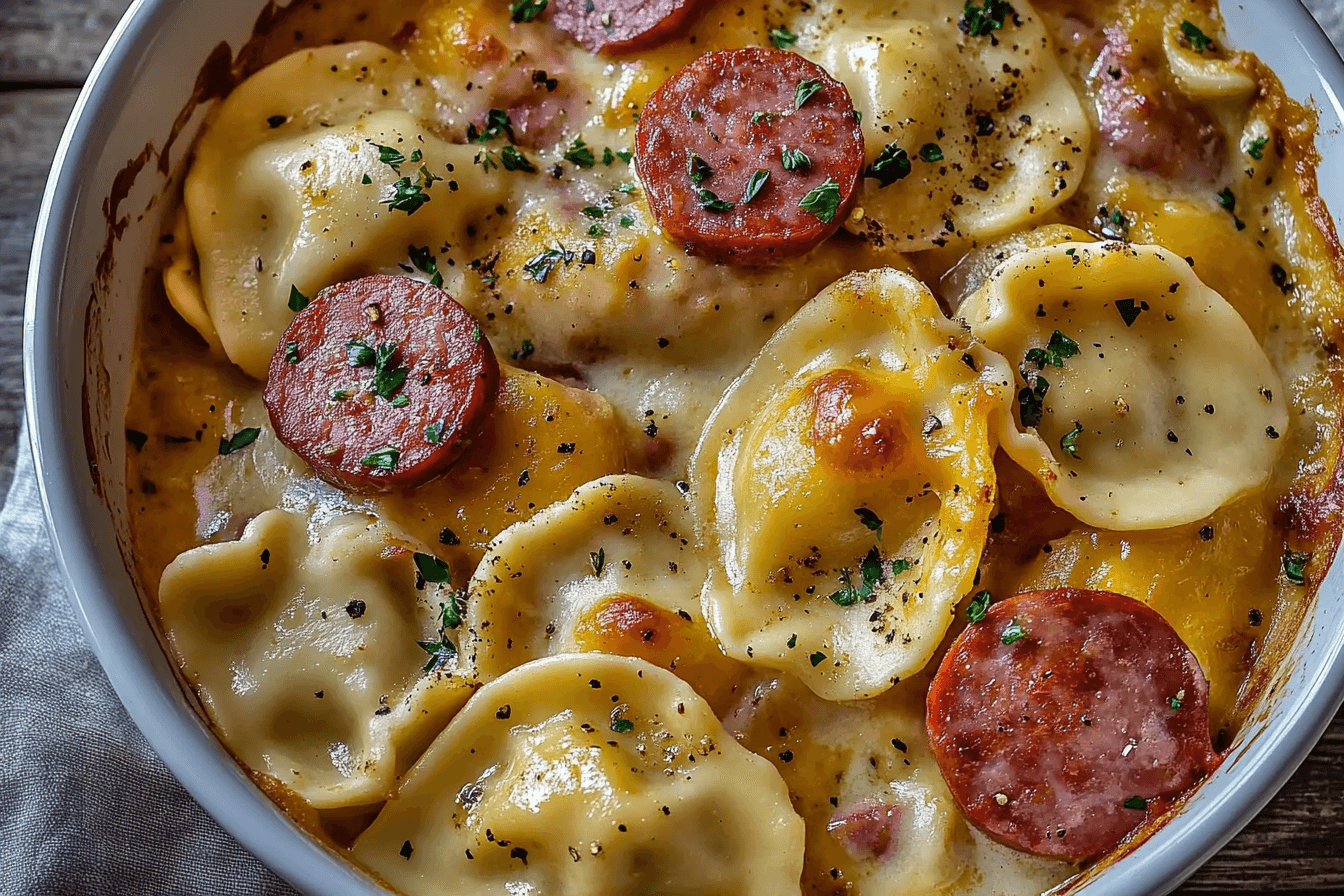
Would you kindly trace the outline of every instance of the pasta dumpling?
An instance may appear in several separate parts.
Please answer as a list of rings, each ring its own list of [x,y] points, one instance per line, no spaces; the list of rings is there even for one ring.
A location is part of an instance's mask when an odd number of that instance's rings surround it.
[[[456,601],[456,592],[418,577],[413,549],[379,523],[361,514],[347,514],[325,523],[297,514],[271,509],[252,520],[239,541],[204,545],[182,555],[163,572],[158,601],[167,638],[222,741],[252,772],[270,777],[318,810],[375,805],[388,797],[397,779],[470,696],[474,681],[430,664],[417,642],[445,644],[443,607]]]
[[[1056,61],[1054,47],[1038,14],[1027,2],[1014,2],[1009,13],[976,28],[961,28],[953,6],[933,0],[907,0],[866,13],[854,9],[842,22],[805,28],[798,47],[848,87],[864,128],[868,168],[847,227],[906,251],[992,238],[1036,218],[1067,200],[1079,188],[1090,151],[1092,131],[1078,96]]]
[[[795,808],[807,824],[807,847],[802,880],[806,893],[831,893],[840,888],[867,896],[933,896],[953,892],[970,896],[1010,891],[1043,893],[1070,876],[1076,868],[1063,862],[1016,862],[1013,852],[965,825],[930,748],[924,720],[923,687],[898,686],[875,700],[858,703],[836,703],[819,699],[790,676],[762,679],[749,686],[725,719],[725,726],[743,745],[772,762],[789,787]],[[1005,886],[1015,878],[1021,887]]]
[[[791,808],[785,785],[770,764],[737,744],[702,699],[674,675],[639,659],[579,653],[527,663],[482,688],[406,776],[400,791],[352,846],[352,857],[406,896],[541,893],[557,896],[620,892],[665,896],[776,896],[799,893],[805,826]]]
[[[394,272],[409,259],[408,246],[423,246],[436,252],[462,247],[478,235],[506,192],[498,170],[488,173],[473,164],[475,148],[443,142],[423,122],[432,120],[433,100],[414,67],[378,44],[360,42],[293,53],[248,79],[223,102],[199,140],[183,192],[190,232],[199,257],[201,300],[214,332],[204,334],[249,375],[263,380],[280,335],[300,306],[293,293],[309,298],[331,283],[378,272]],[[191,304],[179,272],[171,282],[179,306]],[[444,282],[449,293],[460,291],[461,275],[445,265],[454,282]],[[203,315],[188,308],[183,317],[198,322]]]
[[[1022,252],[1001,264],[959,310],[978,338],[1016,364],[1016,395],[1011,414],[1003,416],[1002,446],[1016,462],[1035,475],[1055,503],[1089,525],[1118,530],[1165,528],[1202,519],[1229,501],[1265,483],[1280,452],[1288,420],[1281,380],[1242,317],[1216,292],[1202,283],[1183,259],[1160,247],[1115,243],[1064,242]]]
[[[996,497],[994,416],[1003,412],[1011,375],[1003,360],[975,344],[965,329],[945,319],[928,289],[907,274],[885,269],[846,276],[821,294],[781,329],[725,395],[706,427],[691,466],[693,496],[710,571],[701,600],[710,626],[731,657],[790,671],[827,699],[872,697],[926,665],[951,621],[954,605],[972,586]]]
[[[693,542],[694,525],[686,499],[672,483],[628,475],[606,477],[582,486],[569,498],[506,530],[490,545],[468,588],[468,626],[472,639],[463,645],[482,680],[490,680],[532,659],[559,653],[594,651],[636,656],[674,672],[717,708],[725,705],[741,677],[739,664],[723,656],[706,625],[698,602],[706,568]]]

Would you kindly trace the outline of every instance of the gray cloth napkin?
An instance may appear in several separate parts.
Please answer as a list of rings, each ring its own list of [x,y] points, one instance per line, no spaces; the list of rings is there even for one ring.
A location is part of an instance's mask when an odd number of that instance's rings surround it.
[[[21,437],[14,477],[0,515],[0,701],[0,865],[0,891],[9,896],[226,896],[279,896],[294,893],[217,826],[175,780],[130,719],[85,641],[55,564],[36,484],[36,476],[25,432]]]
[[[35,473],[25,434],[21,439],[13,482],[0,516],[0,708],[0,887],[7,896],[175,896],[295,894],[212,821],[174,779],[129,718],[84,639],[56,569],[37,491]],[[1338,47],[1344,37],[1344,4],[1339,0],[1304,0]]]

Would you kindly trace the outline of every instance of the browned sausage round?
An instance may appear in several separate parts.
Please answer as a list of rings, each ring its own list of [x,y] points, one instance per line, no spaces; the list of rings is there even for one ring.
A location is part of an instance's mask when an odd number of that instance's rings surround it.
[[[862,134],[847,88],[815,64],[793,53],[763,47],[710,52],[687,65],[657,89],[642,110],[636,134],[636,162],[652,211],[667,234],[693,251],[716,259],[754,265],[805,253],[834,233],[849,209],[865,159]]]
[[[955,800],[972,822],[1001,843],[1039,855],[1081,860],[1103,856],[1158,809],[1205,777],[1217,763],[1209,735],[1208,684],[1193,654],[1162,616],[1136,600],[1112,593],[1063,589],[1022,594],[997,604],[959,636],[939,668],[927,697],[927,723],[933,752]]]
[[[550,18],[555,26],[571,35],[590,52],[616,55],[653,47],[669,39],[685,28],[698,10],[700,0],[552,0]]]
[[[379,275],[339,284],[323,290],[293,319],[271,361],[264,397],[274,429],[281,441],[310,464],[320,477],[340,487],[364,492],[411,488],[445,471],[458,458],[493,407],[500,374],[494,353],[471,315],[441,289],[402,277]]]

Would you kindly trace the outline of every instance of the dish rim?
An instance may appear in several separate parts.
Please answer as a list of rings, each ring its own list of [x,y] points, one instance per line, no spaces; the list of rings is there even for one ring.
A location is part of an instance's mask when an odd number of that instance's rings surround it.
[[[81,192],[80,176],[88,167],[110,125],[103,111],[122,108],[131,98],[132,73],[166,21],[193,0],[133,0],[97,59],[77,99],[56,150],[36,224],[24,309],[23,357],[25,420],[41,499],[55,559],[85,637],[135,724],[174,776],[220,826],[283,879],[306,894],[387,894],[355,866],[307,835],[265,796],[188,708],[185,712],[176,679],[165,682],[135,641],[131,624],[118,612],[109,595],[103,558],[87,522],[82,438],[69,446],[65,389],[60,382],[60,324],[66,260]],[[1140,847],[1076,891],[1107,895],[1169,893],[1232,839],[1272,799],[1312,751],[1344,700],[1344,625],[1331,630],[1309,617],[1294,642],[1294,654],[1302,650],[1307,633],[1326,636],[1318,671],[1294,696],[1281,698],[1284,711],[1241,744],[1235,775],[1207,782],[1196,805],[1189,804]],[[1221,0],[1244,8],[1260,6],[1281,18],[1335,113],[1344,119],[1344,61],[1301,0],[1286,4],[1265,0]],[[1344,559],[1337,558],[1319,589],[1344,591]]]

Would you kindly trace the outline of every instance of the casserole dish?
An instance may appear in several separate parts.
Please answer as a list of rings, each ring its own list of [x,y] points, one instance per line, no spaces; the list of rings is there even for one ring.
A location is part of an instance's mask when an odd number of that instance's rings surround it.
[[[164,656],[125,568],[128,563],[121,408],[127,404],[134,315],[160,221],[158,199],[190,144],[205,102],[217,94],[235,48],[273,19],[275,8],[240,2],[218,11],[208,33],[202,33],[192,3],[164,1],[135,3],[98,62],[60,146],[38,228],[27,311],[25,353],[30,431],[58,556],[92,643],[118,692],[150,741],[197,799],[252,851],[301,889],[314,893],[377,892],[373,884],[299,831],[252,786],[200,720]],[[1074,885],[1105,893],[1159,892],[1173,887],[1248,821],[1306,755],[1344,696],[1344,669],[1338,668],[1344,637],[1333,624],[1344,601],[1337,570],[1330,571],[1296,641],[1222,768],[1163,830],[1102,873],[1090,872]],[[1344,79],[1338,58],[1304,10],[1261,3],[1225,9],[1230,40],[1261,55],[1281,76],[1290,95],[1318,106],[1321,116],[1318,143],[1326,171],[1341,152],[1336,94]],[[1344,192],[1329,181],[1321,186],[1324,200],[1338,206]]]

